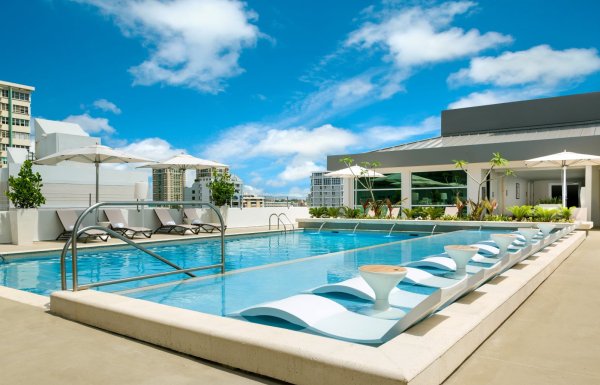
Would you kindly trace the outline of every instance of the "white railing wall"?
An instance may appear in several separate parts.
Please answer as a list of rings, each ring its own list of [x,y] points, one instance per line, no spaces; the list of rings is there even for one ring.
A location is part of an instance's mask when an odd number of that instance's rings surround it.
[[[285,213],[293,223],[299,218],[309,218],[308,207],[264,207],[262,208],[229,208],[225,218],[228,228],[238,228],[267,226],[269,217],[273,213]],[[55,209],[43,209],[38,209],[38,221],[37,228],[31,229],[34,233],[34,241],[54,240],[63,230]],[[159,227],[159,222],[152,208],[142,209],[138,212],[135,208],[128,208],[123,210],[130,226],[143,226],[153,229]],[[0,243],[11,243],[11,234],[9,212],[0,210]],[[209,213],[207,209],[199,209],[202,213],[202,221],[211,222],[217,221]],[[172,209],[171,213],[175,221],[179,223],[183,222],[180,210]],[[93,225],[93,219],[92,215],[84,221],[84,225]],[[99,220],[104,222],[106,218],[101,212]]]

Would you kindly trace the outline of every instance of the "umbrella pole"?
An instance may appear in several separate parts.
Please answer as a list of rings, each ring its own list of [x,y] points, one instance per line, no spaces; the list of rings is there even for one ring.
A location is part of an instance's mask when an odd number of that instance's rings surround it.
[[[100,202],[99,201],[99,162],[95,162],[96,172],[96,203]]]
[[[565,165],[563,165],[562,176],[562,201],[563,207],[567,207],[567,189],[566,172],[567,166]]]

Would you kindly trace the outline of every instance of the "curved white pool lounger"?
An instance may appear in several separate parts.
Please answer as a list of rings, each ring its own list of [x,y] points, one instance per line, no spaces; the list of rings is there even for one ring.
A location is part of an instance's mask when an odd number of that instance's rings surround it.
[[[425,298],[398,320],[389,320],[377,318],[350,311],[333,300],[312,294],[299,294],[281,300],[270,302],[240,311],[237,315],[245,317],[262,316],[268,316],[275,317],[305,328],[310,331],[320,334],[352,342],[378,344],[383,343],[398,335],[419,321],[430,315],[437,307],[442,298],[440,289]]]
[[[411,261],[402,265],[406,267],[426,267],[449,271],[456,271],[456,263],[446,253],[429,257],[416,261]],[[497,258],[491,258],[485,257],[477,253],[470,261],[492,265],[496,264],[500,260]],[[480,267],[469,265],[467,265],[467,272],[472,273],[478,271]]]

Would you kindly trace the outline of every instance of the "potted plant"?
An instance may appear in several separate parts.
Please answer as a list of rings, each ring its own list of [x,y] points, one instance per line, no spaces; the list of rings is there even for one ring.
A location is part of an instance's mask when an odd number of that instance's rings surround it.
[[[231,180],[231,176],[227,170],[221,171],[213,170],[213,177],[208,186],[210,191],[212,204],[220,208],[221,214],[226,225],[227,222],[228,208],[228,204],[234,196],[235,192],[234,184]]]
[[[41,190],[43,185],[41,175],[32,171],[32,160],[26,160],[23,164],[19,172],[17,177],[11,176],[8,179],[8,189],[5,193],[8,198],[14,207],[9,210],[12,244],[23,245],[32,244],[34,237],[34,233],[37,227],[37,223],[38,215],[37,208],[46,202]]]

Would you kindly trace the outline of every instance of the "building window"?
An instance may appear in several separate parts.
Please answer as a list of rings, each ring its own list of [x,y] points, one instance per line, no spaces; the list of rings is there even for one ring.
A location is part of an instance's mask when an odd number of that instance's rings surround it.
[[[396,173],[394,174],[388,174],[383,177],[376,178],[372,181],[373,189],[373,193],[375,200],[388,200],[394,205],[400,205],[402,200],[401,187],[401,173]],[[356,185],[355,199],[356,205],[362,205],[373,199],[372,198],[370,192],[366,189],[358,182]],[[360,181],[366,186],[366,181],[364,178]]]
[[[13,112],[16,113],[29,115],[29,108],[26,106],[17,105],[13,105]]]
[[[25,93],[17,91],[13,91],[12,93],[13,99],[25,101],[29,101],[30,99],[30,95],[27,93]]]
[[[8,90],[6,89],[0,89],[0,96],[3,97],[8,98]]]
[[[451,206],[455,204],[457,195],[461,197],[462,200],[466,199],[467,187],[467,177],[465,171],[450,171],[428,172],[413,173],[411,176],[412,187],[411,194],[412,206]]]

